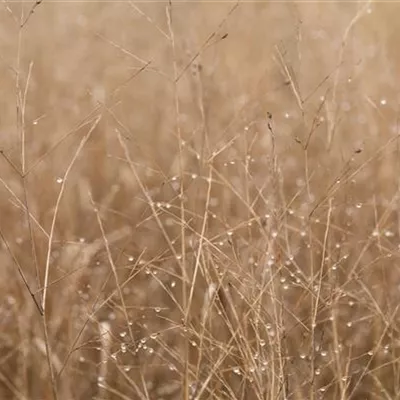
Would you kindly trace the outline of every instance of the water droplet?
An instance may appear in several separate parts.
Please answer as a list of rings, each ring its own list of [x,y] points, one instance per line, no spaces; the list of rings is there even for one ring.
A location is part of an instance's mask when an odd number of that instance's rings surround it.
[[[235,367],[234,366],[233,371],[236,375],[240,375],[241,374],[240,369],[239,367]]]
[[[172,281],[170,285],[173,289],[176,285],[176,281]]]
[[[161,308],[159,307],[155,307],[155,309],[154,309],[156,313],[160,313],[161,312]]]
[[[386,105],[387,104],[387,100],[385,99],[381,99],[380,102],[381,105]]]
[[[60,177],[56,179],[56,182],[60,184],[63,182],[63,179]]]
[[[131,369],[131,367],[129,366],[125,366],[124,369],[125,372],[129,372]]]

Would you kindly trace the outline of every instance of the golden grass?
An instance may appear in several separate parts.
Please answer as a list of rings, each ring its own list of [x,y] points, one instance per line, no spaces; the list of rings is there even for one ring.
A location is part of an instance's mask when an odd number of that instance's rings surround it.
[[[400,64],[397,48],[399,5],[394,3],[356,2],[275,3],[271,2],[31,2],[4,1],[0,9],[0,151],[0,222],[2,278],[0,392],[1,399],[251,399],[400,399],[399,325],[400,275],[398,268],[400,226],[399,215],[398,73]]]

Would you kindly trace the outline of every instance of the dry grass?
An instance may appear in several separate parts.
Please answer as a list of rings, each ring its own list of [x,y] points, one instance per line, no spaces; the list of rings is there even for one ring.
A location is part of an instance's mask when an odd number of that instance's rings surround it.
[[[397,49],[399,5],[394,3],[320,2],[315,3],[191,2],[31,2],[3,1],[0,8],[0,150],[0,222],[2,275],[0,390],[1,399],[186,399],[313,399],[400,399],[400,373],[399,170],[398,115],[400,58]]]

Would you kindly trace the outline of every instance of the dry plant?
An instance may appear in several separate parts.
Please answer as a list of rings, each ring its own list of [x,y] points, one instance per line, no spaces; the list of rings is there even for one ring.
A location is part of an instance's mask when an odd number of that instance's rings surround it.
[[[2,277],[0,399],[237,400],[400,399],[400,330],[398,326],[400,297],[399,246],[399,185],[398,73],[400,61],[397,51],[399,4],[374,2],[132,2],[17,2],[4,0],[0,9],[1,118],[0,123],[0,224]]]

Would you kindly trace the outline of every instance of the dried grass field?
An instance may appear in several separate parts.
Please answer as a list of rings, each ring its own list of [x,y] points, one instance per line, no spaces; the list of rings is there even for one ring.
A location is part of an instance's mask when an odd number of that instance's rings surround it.
[[[0,293],[0,399],[53,400],[189,400],[339,400],[400,399],[400,149],[399,145],[400,57],[398,50],[400,4],[394,2],[332,1],[307,2],[85,1],[3,1],[0,5]]]

